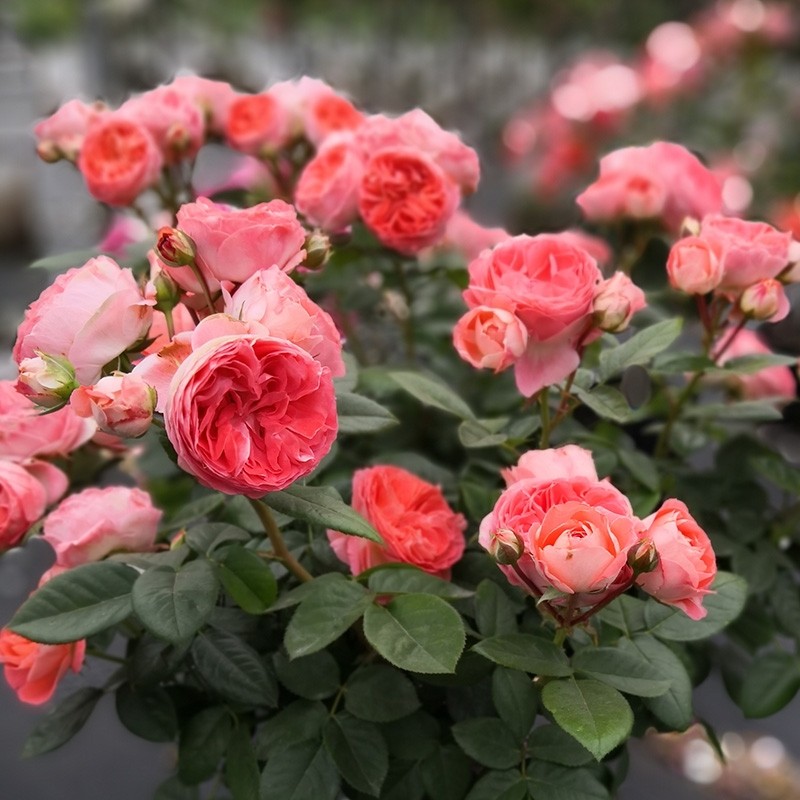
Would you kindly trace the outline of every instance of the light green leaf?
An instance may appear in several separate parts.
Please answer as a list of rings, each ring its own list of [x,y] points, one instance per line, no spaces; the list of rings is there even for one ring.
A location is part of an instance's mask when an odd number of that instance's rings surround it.
[[[665,694],[671,686],[670,681],[662,678],[660,671],[638,652],[611,647],[585,647],[573,655],[572,664],[575,670],[626,693],[643,697],[655,697]]]
[[[618,390],[612,387],[604,385],[599,385],[590,390],[586,390],[579,387],[573,387],[572,392],[585,405],[602,418],[621,423],[627,422],[630,418],[632,411],[623,394]]]
[[[411,565],[396,565],[386,566],[380,565],[368,576],[368,585],[370,589],[379,594],[407,594],[414,593],[429,594],[448,599],[461,599],[472,596],[473,592],[425,572]]]
[[[186,543],[192,550],[201,555],[209,555],[217,548],[224,544],[237,541],[242,542],[248,541],[252,536],[245,530],[235,525],[222,522],[212,522],[199,524],[189,528],[185,534]]]
[[[251,614],[262,614],[272,605],[277,595],[277,582],[269,566],[255,553],[238,545],[234,545],[228,549],[219,565],[219,573],[222,584],[228,593],[243,610]]]
[[[337,396],[337,405],[339,428],[339,434],[360,434],[380,431],[398,424],[397,418],[387,409],[373,400],[356,394],[342,393]]]
[[[599,358],[599,374],[601,383],[632,365],[647,363],[655,356],[668,348],[678,337],[682,331],[683,322],[682,318],[673,318],[656,323],[638,332],[619,345],[602,351]]]
[[[683,415],[687,419],[703,419],[724,422],[755,422],[777,420],[782,419],[782,414],[773,401],[767,400],[752,400],[727,403],[714,403],[702,405],[697,405],[687,408]]]
[[[466,419],[459,425],[458,434],[461,444],[466,448],[476,449],[496,446],[506,441],[509,434],[500,432],[508,421],[507,417],[490,419]]]

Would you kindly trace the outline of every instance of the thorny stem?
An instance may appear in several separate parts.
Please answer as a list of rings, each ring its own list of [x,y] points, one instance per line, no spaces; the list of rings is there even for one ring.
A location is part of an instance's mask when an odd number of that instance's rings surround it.
[[[280,559],[289,571],[302,582],[309,582],[313,580],[313,576],[295,559],[288,549],[280,531],[270,510],[263,502],[252,498],[248,500],[258,516],[271,543],[276,556]]]

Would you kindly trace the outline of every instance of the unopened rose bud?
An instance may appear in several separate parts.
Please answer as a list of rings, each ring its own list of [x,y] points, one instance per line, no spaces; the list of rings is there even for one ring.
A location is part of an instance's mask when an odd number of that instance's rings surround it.
[[[156,301],[155,308],[160,311],[165,312],[170,311],[180,302],[180,289],[173,279],[163,270],[159,270],[152,281],[155,291],[155,295]]]
[[[513,530],[506,528],[500,528],[493,533],[491,543],[488,549],[490,554],[499,564],[508,565],[512,565],[516,563],[524,552],[524,545],[521,539]]]
[[[178,155],[185,152],[191,145],[191,136],[189,131],[184,123],[176,122],[169,127],[166,134],[165,141],[166,148],[171,152]]]
[[[156,250],[160,259],[169,266],[176,267],[191,265],[195,262],[196,252],[194,241],[186,234],[178,229],[169,227],[162,227],[157,233]]]
[[[64,158],[64,154],[56,144],[51,141],[45,140],[38,143],[36,149],[37,154],[41,160],[47,163],[56,163]]]
[[[670,251],[667,263],[667,271],[670,284],[675,288],[688,294],[704,295],[716,288],[721,282],[723,275],[723,265],[706,240],[696,236],[690,236],[676,242]]]
[[[42,408],[55,409],[64,405],[78,386],[74,368],[70,361],[63,357],[40,353],[36,356],[24,359],[20,362],[17,390]]]
[[[71,397],[71,405],[78,416],[94,419],[100,430],[120,437],[131,438],[142,436],[148,429],[151,423],[156,403],[156,391],[137,375],[117,373],[103,378],[93,386],[83,386],[76,390]]]
[[[646,304],[644,293],[623,273],[618,271],[609,279],[601,283],[597,288],[593,304],[594,324],[603,331],[614,333],[621,332],[627,328],[634,313],[642,309]]]
[[[756,320],[770,320],[777,321],[785,317],[788,312],[788,302],[782,285],[777,279],[765,279],[746,288],[739,299],[739,308],[747,316]]]
[[[317,269],[323,266],[329,259],[331,252],[331,245],[329,237],[325,234],[316,230],[308,236],[305,243],[306,256],[303,262],[302,266],[311,270]]]
[[[627,555],[627,562],[633,571],[634,577],[644,573],[652,572],[658,565],[660,558],[652,539],[646,538],[641,540],[630,548]]]

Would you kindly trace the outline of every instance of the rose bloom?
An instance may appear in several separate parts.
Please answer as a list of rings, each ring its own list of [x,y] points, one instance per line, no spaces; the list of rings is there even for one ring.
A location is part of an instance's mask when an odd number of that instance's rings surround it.
[[[775,277],[789,264],[789,249],[792,242],[791,234],[778,231],[769,224],[715,215],[703,217],[699,235],[708,243],[720,261],[723,274],[719,289],[739,291],[758,281]]]
[[[609,264],[612,259],[612,251],[608,244],[601,238],[587,233],[581,229],[573,228],[552,235],[556,236],[562,240],[581,248],[590,254],[601,267]]]
[[[468,261],[475,259],[482,251],[493,247],[501,242],[511,238],[510,234],[502,228],[493,227],[493,228],[484,227],[477,222],[463,209],[457,209],[450,218],[447,224],[441,246],[459,253]]]
[[[229,107],[238,95],[231,85],[227,82],[208,79],[194,74],[178,75],[168,86],[188,98],[202,110],[207,130],[216,135],[223,135]]]
[[[636,579],[638,585],[661,602],[678,608],[693,620],[703,619],[708,612],[702,605],[703,596],[713,592],[710,588],[717,571],[715,557],[709,538],[689,513],[684,503],[675,499],[667,499],[659,510],[644,520],[645,529],[644,536],[652,540],[659,555],[659,562],[654,570],[639,575]]]
[[[690,236],[679,240],[671,248],[666,267],[670,284],[675,289],[691,294],[704,295],[716,288],[721,282],[723,275],[723,266],[708,241],[698,236]]]
[[[102,103],[87,104],[80,100],[73,99],[61,106],[53,115],[37,123],[33,131],[37,141],[37,151],[44,160],[51,161],[62,157],[75,162],[82,146],[87,131],[91,123],[99,117],[106,109]]]
[[[739,299],[739,310],[746,315],[756,320],[768,320],[772,322],[777,322],[785,318],[790,310],[790,304],[781,282],[771,278],[759,281],[746,288],[742,293]]]
[[[230,148],[252,155],[260,155],[274,151],[286,144],[292,134],[292,118],[290,112],[272,90],[260,93],[240,95],[230,103],[225,124],[225,135]]]
[[[258,498],[268,492],[282,489],[313,471],[332,446],[338,428],[333,383],[330,371],[295,344],[281,339],[248,335],[214,338],[197,349],[182,363],[171,382],[165,408],[165,422],[167,434],[177,453],[179,466],[196,477],[201,484],[226,493]]]
[[[351,224],[358,217],[358,199],[363,170],[363,162],[350,139],[337,136],[331,138],[305,167],[296,185],[294,201],[298,211],[306,217],[308,221],[328,231],[339,231]]]
[[[447,224],[460,200],[458,188],[436,164],[422,152],[406,147],[382,149],[366,163],[359,193],[359,209],[362,219],[384,245],[405,254],[414,254],[427,247],[435,244],[443,237]]]
[[[628,326],[634,314],[643,309],[646,305],[645,293],[632,282],[630,278],[623,272],[617,270],[612,277],[600,283],[597,287],[593,303],[595,325],[602,330],[615,333],[625,330]]]
[[[69,568],[100,560],[114,552],[145,552],[153,549],[162,512],[153,506],[149,494],[135,488],[117,486],[105,488],[90,488],[69,496],[50,512],[44,521],[42,538],[52,546],[56,554],[56,566]]]
[[[580,358],[577,347],[592,327],[593,304],[596,287],[602,276],[595,261],[586,251],[554,235],[543,235],[533,237],[521,235],[502,242],[490,251],[485,251],[469,265],[469,285],[463,296],[469,307],[485,306],[508,309],[524,323],[528,333],[528,346],[524,355],[515,364],[515,376],[518,389],[524,396],[531,396],[542,388],[562,380],[578,367]]]
[[[526,350],[528,338],[527,330],[522,322],[512,313],[503,309],[495,309],[485,306],[477,306],[466,313],[455,326],[453,337],[454,345],[461,358],[476,368],[488,368],[497,373],[511,366]]]
[[[156,400],[156,391],[137,375],[118,373],[101,378],[93,387],[80,387],[71,395],[70,404],[78,415],[85,418],[93,418],[99,430],[116,436],[134,438],[144,435],[150,427]]]
[[[145,300],[130,270],[120,268],[111,258],[100,256],[59,276],[28,309],[19,328],[13,354],[17,364],[40,353],[64,357],[74,366],[77,380],[82,384],[92,384],[100,378],[103,367],[146,337],[152,318],[152,301]]]
[[[34,705],[41,705],[52,698],[58,683],[67,671],[79,672],[83,664],[86,645],[85,640],[67,644],[49,645],[34,642],[4,628],[0,633],[0,662],[4,667],[4,674],[7,682],[16,693],[20,701]]]
[[[386,563],[408,563],[439,577],[449,579],[452,565],[458,561],[464,551],[466,520],[450,508],[439,487],[429,483],[400,467],[381,465],[355,471],[353,478],[352,507],[372,523],[384,541],[383,546],[362,538],[328,530],[328,538],[337,557],[349,566],[353,574],[358,574],[373,566]]]
[[[88,190],[95,199],[113,206],[128,206],[144,191],[157,182],[163,165],[163,157],[157,144],[147,129],[139,123],[116,112],[101,116],[90,125],[82,145],[77,163]]]
[[[257,271],[276,265],[288,273],[302,262],[305,255],[304,246],[306,233],[298,221],[294,207],[280,200],[274,200],[243,209],[217,204],[206,198],[199,198],[196,202],[184,204],[177,212],[177,229],[192,239],[196,250],[196,263],[211,291],[218,291],[221,280],[242,283]],[[162,266],[182,288],[192,292],[202,292],[202,287],[189,267]]]
[[[347,98],[322,81],[303,77],[298,83],[298,87],[302,94],[300,112],[306,137],[311,143],[318,147],[330,136],[341,132],[355,130],[361,125],[365,117]]]
[[[531,450],[521,455],[516,466],[501,470],[501,474],[508,486],[520,480],[535,479],[541,482],[557,479],[582,477],[592,481],[599,481],[591,452],[577,445],[565,445],[561,447],[542,450]]]

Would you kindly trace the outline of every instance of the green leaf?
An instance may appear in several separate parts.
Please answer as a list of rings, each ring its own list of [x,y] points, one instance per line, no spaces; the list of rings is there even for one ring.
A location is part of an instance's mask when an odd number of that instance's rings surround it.
[[[73,267],[79,267],[89,260],[100,255],[98,248],[94,247],[77,250],[65,253],[61,253],[41,258],[34,261],[30,264],[30,268],[44,269],[54,272],[62,272]]]
[[[484,636],[488,637],[505,634],[513,634],[517,632],[516,608],[504,590],[493,581],[485,578],[477,587],[475,598],[475,618],[478,631]]]
[[[795,495],[800,495],[800,473],[795,466],[791,466],[786,460],[776,454],[771,454],[752,459],[751,464],[759,473],[779,487]]]
[[[594,680],[578,680],[572,678],[547,682],[542,691],[542,702],[558,724],[578,741],[599,761],[628,737],[632,729],[633,715],[630,706],[622,695],[611,687]]]
[[[714,403],[703,405],[697,405],[687,408],[683,415],[687,419],[709,419],[713,421],[748,422],[754,422],[778,420],[782,419],[782,413],[775,405],[774,401],[766,400],[751,400],[727,403]]]
[[[338,376],[333,379],[337,393],[348,393],[354,391],[358,383],[359,367],[357,359],[351,354],[347,352],[342,352],[342,357],[346,371],[344,375]]]
[[[92,635],[115,625],[130,615],[132,610],[131,589],[139,574],[136,570],[119,563],[105,561],[82,565],[54,577],[32,594],[13,617],[8,626],[12,631],[33,641],[51,644],[69,643]]]
[[[175,531],[186,527],[191,523],[199,519],[207,517],[223,505],[225,501],[225,496],[219,493],[213,493],[199,498],[196,500],[181,506],[180,510],[167,522],[161,528],[162,531],[167,532]]]
[[[522,779],[518,770],[493,771],[486,772],[475,784],[464,800],[504,800],[524,800],[528,797],[527,788]],[[519,794],[513,794],[516,788]]]
[[[573,655],[572,664],[575,670],[626,693],[643,697],[655,697],[665,694],[671,686],[670,681],[662,678],[659,670],[638,652],[611,647],[586,647]]]
[[[507,769],[519,763],[521,755],[519,745],[513,733],[502,720],[492,717],[474,717],[454,724],[451,729],[453,737],[464,752],[479,764],[496,769]]]
[[[252,537],[248,532],[240,527],[225,522],[208,522],[196,525],[188,529],[185,534],[185,541],[192,550],[200,555],[209,555],[217,548],[224,544],[237,541],[246,542]]]
[[[174,643],[186,641],[194,635],[209,618],[216,604],[218,595],[218,583],[216,574],[210,562],[200,559],[186,564],[177,571],[164,567],[151,569],[141,574],[133,587],[133,609],[144,626],[155,635]]]
[[[654,461],[643,453],[637,450],[629,450],[622,448],[618,452],[619,459],[628,471],[632,478],[647,488],[655,492],[659,492],[661,481],[659,472]]]
[[[221,705],[205,709],[193,716],[182,730],[179,743],[178,768],[179,779],[185,784],[192,785],[198,784],[214,775],[227,747],[231,732],[232,724],[230,715],[227,709]]]
[[[367,608],[364,618],[364,632],[369,643],[388,661],[396,666],[413,672],[428,673],[453,673],[465,643],[465,633],[461,616],[445,601],[435,596],[420,594],[399,595],[384,606],[372,604]]]
[[[324,730],[324,742],[343,778],[356,789],[377,798],[387,774],[389,763],[387,747],[378,727],[371,722],[360,720],[346,713],[341,713],[330,718]]]
[[[370,589],[379,594],[406,594],[419,593],[433,595],[447,599],[460,599],[472,596],[473,592],[425,572],[411,565],[393,565],[380,565],[368,576],[368,585]]]
[[[260,773],[249,730],[245,725],[240,723],[234,731],[228,744],[225,773],[226,781],[234,800],[259,800]]]
[[[199,789],[195,786],[187,786],[182,783],[177,776],[172,776],[162,783],[156,790],[153,800],[199,800]]]
[[[428,796],[437,800],[463,800],[469,788],[471,780],[470,762],[456,745],[445,745],[429,756],[422,762],[421,767],[423,782]]]
[[[659,322],[644,329],[617,346],[601,351],[599,359],[599,375],[601,384],[630,366],[638,364],[646,364],[655,356],[668,348],[678,337],[682,331],[683,321],[680,317]]]
[[[36,722],[24,745],[22,752],[22,757],[33,757],[52,751],[62,746],[81,730],[91,715],[98,701],[103,695],[102,690],[88,687],[78,690],[61,701]]]
[[[505,442],[508,438],[508,434],[499,431],[509,422],[507,416],[502,418],[478,420],[474,419],[466,419],[458,426],[458,434],[459,440],[464,447],[470,449],[476,449],[496,446]]]
[[[291,703],[277,714],[264,722],[259,730],[256,743],[258,757],[262,760],[270,758],[282,749],[303,742],[317,739],[321,734],[322,727],[329,717],[328,710],[321,702],[300,699]]]
[[[343,393],[336,396],[339,427],[339,434],[360,434],[381,431],[398,424],[397,418],[387,409],[371,399],[355,394]]]
[[[569,734],[557,725],[548,724],[535,729],[528,738],[528,749],[537,759],[562,765],[575,767],[590,763],[593,759],[592,754]]]
[[[564,677],[572,674],[572,669],[563,650],[548,640],[528,634],[505,634],[485,639],[473,646],[473,650],[493,662],[509,668],[552,677]]]
[[[580,399],[582,403],[596,413],[599,417],[623,424],[628,421],[631,415],[632,411],[625,397],[619,390],[607,385],[599,385],[590,390],[586,390],[580,387],[573,386],[572,393]]]
[[[527,780],[531,796],[548,800],[610,800],[609,793],[596,777],[588,769],[573,769],[541,761],[534,761],[529,765]]]
[[[262,773],[260,788],[262,798],[272,798],[284,800],[335,800],[339,792],[340,781],[337,769],[326,747],[320,741],[295,744],[281,751],[279,756],[270,759]]]
[[[746,671],[738,698],[738,704],[747,718],[759,718],[773,715],[786,706],[794,697],[800,688],[800,664],[796,656],[780,651],[772,651],[757,656]]]
[[[262,614],[270,607],[277,597],[277,582],[269,566],[255,553],[238,545],[234,545],[228,549],[219,565],[219,573],[222,584],[227,592],[242,609],[250,614]]]
[[[703,371],[715,368],[715,364],[711,359],[706,356],[688,353],[674,353],[662,353],[654,359],[651,369],[655,372],[666,374],[680,374]]]
[[[308,655],[322,649],[338,638],[355,622],[362,616],[372,600],[373,595],[356,582],[349,580],[340,575],[338,580],[330,580],[317,584],[317,580],[310,583],[309,593],[304,598],[295,612],[286,630],[284,644],[291,659],[301,656]]]
[[[409,715],[419,708],[420,704],[414,685],[404,673],[386,665],[367,665],[354,672],[347,682],[345,698],[345,708],[355,717],[372,722],[389,722]]]
[[[462,398],[458,395],[441,380],[420,373],[408,371],[391,371],[388,376],[405,391],[413,396],[424,405],[434,407],[451,414],[464,420],[475,419],[475,415]]]
[[[275,685],[258,653],[241,639],[233,634],[221,630],[209,629],[198,636],[192,644],[191,654],[199,673],[209,686],[223,696],[237,702],[253,706],[274,705],[277,700]]]
[[[270,493],[263,499],[271,508],[290,517],[335,530],[365,538],[380,544],[384,543],[380,536],[370,523],[344,502],[338,492],[330,486],[322,487],[312,487],[295,484],[282,491]]]
[[[331,696],[338,691],[340,683],[340,672],[338,664],[331,654],[325,650],[321,650],[310,655],[296,658],[290,661],[286,655],[282,652],[277,653],[274,658],[274,663],[278,678],[283,685],[293,693],[301,697],[312,700],[320,700]]]
[[[492,677],[492,696],[494,705],[500,717],[510,729],[519,742],[528,736],[536,718],[538,702],[538,695],[529,676],[522,671],[501,667],[496,667]]]
[[[727,361],[721,366],[717,368],[722,371],[733,372],[739,374],[752,374],[771,367],[782,366],[794,366],[797,362],[797,356],[791,356],[770,353],[766,354],[753,354],[735,357]]]
[[[598,616],[604,622],[630,636],[637,632],[643,631],[646,627],[645,616],[646,601],[624,594],[618,597],[602,610]]]
[[[116,691],[116,709],[119,719],[128,730],[147,741],[160,742],[168,742],[176,738],[178,731],[177,715],[170,696],[164,689],[157,687],[146,689],[139,689],[125,683]]]
[[[721,571],[716,576],[711,589],[716,593],[704,596],[703,604],[707,611],[706,617],[700,620],[692,620],[681,611],[661,604],[654,600],[648,602],[645,609],[645,617],[648,630],[660,638],[675,641],[693,641],[708,638],[724,628],[738,617],[743,610],[747,595],[747,582],[739,576]]]

